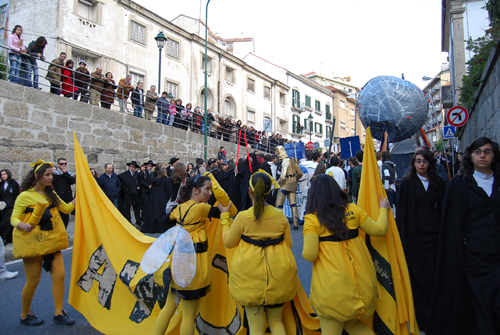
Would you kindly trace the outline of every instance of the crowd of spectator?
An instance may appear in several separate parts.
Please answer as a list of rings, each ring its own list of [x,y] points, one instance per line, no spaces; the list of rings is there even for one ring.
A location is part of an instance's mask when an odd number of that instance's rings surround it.
[[[116,83],[111,72],[104,72],[100,65],[94,71],[90,72],[85,61],[80,59],[77,66],[72,59],[67,59],[66,52],[61,52],[58,57],[52,60],[49,64],[45,78],[50,82],[50,93],[109,109],[117,99],[121,113],[129,112],[129,97],[134,116],[184,130],[204,134],[206,129],[209,136],[228,142],[243,144],[247,143],[251,148],[269,153],[273,152],[276,146],[295,142],[285,138],[280,134],[269,134],[264,131],[258,130],[252,126],[243,124],[241,120],[237,120],[231,115],[222,115],[209,109],[206,110],[206,128],[205,125],[205,111],[189,102],[184,106],[182,100],[165,91],[159,94],[155,85],[150,85],[146,91],[142,82],[132,83],[132,75],[127,75]],[[9,75],[9,81],[40,89],[37,60],[45,60],[43,53],[48,41],[42,36],[29,43],[28,48],[24,48],[24,42],[22,38],[22,26],[16,25],[8,38],[8,50],[10,66]]]

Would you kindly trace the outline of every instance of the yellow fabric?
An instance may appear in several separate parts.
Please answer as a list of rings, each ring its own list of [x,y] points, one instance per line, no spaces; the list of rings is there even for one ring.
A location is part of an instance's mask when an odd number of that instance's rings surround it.
[[[26,279],[26,283],[22,291],[21,297],[22,307],[22,311],[21,318],[24,319],[31,309],[31,304],[37,287],[40,281],[41,276],[43,256],[36,256],[38,257],[27,258],[23,260]],[[63,307],[64,295],[64,286],[65,272],[63,259],[61,253],[55,253],[50,273],[52,278],[52,291],[56,314],[62,314],[61,311]]]
[[[383,237],[370,237],[371,251],[374,261],[377,265],[378,281],[378,294],[376,312],[381,323],[373,326],[386,330],[396,335],[403,334],[409,334],[408,326],[412,334],[420,334],[415,316],[411,286],[405,257],[392,210],[390,208],[388,216],[388,231]],[[386,197],[386,193],[381,181],[374,150],[372,146],[367,146],[364,152],[360,190],[357,204],[370,216],[375,216],[378,210],[379,196]],[[370,128],[366,128],[366,143],[373,143]],[[372,327],[372,320],[367,320],[368,325]]]
[[[170,216],[170,219],[179,221],[183,219],[184,227],[191,236],[193,243],[205,242],[207,238],[205,226],[210,210],[213,207],[205,203],[197,203],[194,201],[190,200],[181,204],[173,210]],[[171,287],[176,289],[185,291],[201,289],[210,285],[211,279],[211,266],[208,252],[196,253],[196,259],[197,263],[195,276],[191,284],[184,288],[177,285],[173,279],[170,283]]]
[[[295,278],[297,271],[295,259],[291,251],[292,242],[288,220],[282,211],[272,206],[265,206],[262,215],[257,222],[253,215],[253,207],[239,213],[231,227],[223,226],[223,233],[224,244],[229,248],[237,247],[230,267],[229,284],[229,290],[236,302],[244,306],[251,306],[272,305],[286,302],[292,300],[295,295]],[[284,235],[284,240],[278,244],[262,248],[241,240],[242,235],[258,240],[276,239]]]
[[[349,335],[374,335],[373,331],[365,324],[358,320],[353,320],[346,322],[342,322],[334,319],[330,319],[319,316],[322,332],[323,334],[336,335],[342,335],[345,328]]]
[[[180,309],[184,316],[188,316],[187,318],[183,318],[179,330],[179,334],[184,335],[190,335],[194,334],[194,323],[187,320],[194,320],[198,309],[199,300],[183,300],[180,305]],[[177,309],[176,296],[175,294],[169,294],[167,298],[166,304],[158,316],[154,331],[154,335],[162,335],[165,333],[174,313]]]
[[[31,167],[35,168],[34,172],[36,173],[37,170],[44,164],[50,165],[52,168],[54,165],[54,164],[50,162],[46,162],[41,159],[38,159],[37,161],[30,164]],[[38,167],[34,167],[38,165]]]
[[[42,217],[45,210],[49,205],[48,201],[44,199],[43,199],[37,203],[34,208],[31,216],[28,223],[33,226],[36,226],[39,222]]]
[[[74,136],[77,186],[75,232],[75,237],[71,273],[69,303],[87,318],[90,324],[104,334],[153,334],[160,307],[158,302],[159,294],[163,289],[162,276],[166,266],[157,271],[154,276],[146,275],[138,265],[146,251],[155,239],[144,235],[130,225],[109,200],[90,173],[85,156],[78,142]],[[222,227],[217,219],[212,219],[206,227],[211,265],[211,289],[207,296],[199,300],[197,316],[195,322],[195,333],[217,334],[223,329],[230,329],[233,334],[243,335],[248,333],[243,324],[243,308],[237,304],[231,296],[228,289],[228,266],[231,262],[235,249],[225,249],[222,238]],[[283,321],[287,334],[294,334],[299,327],[305,335],[319,334],[319,318],[311,316],[314,311],[298,278],[294,277],[297,291],[292,303],[285,303],[283,310]],[[170,321],[166,334],[176,335],[180,334],[183,300]],[[93,263],[98,269],[91,280],[83,281]],[[101,287],[99,281],[106,285]]]
[[[359,236],[355,238],[339,242],[318,242],[320,237],[333,235],[326,227],[321,225],[315,214],[309,214],[305,216],[304,232],[304,255],[307,260],[314,259],[310,298],[312,304],[317,311],[318,315],[343,322],[355,319],[362,319],[371,317],[375,309],[375,303],[377,294],[375,269],[364,240]],[[377,222],[373,221],[366,213],[354,204],[350,204],[346,211],[347,228],[352,229],[366,229],[383,234],[387,226],[387,212],[384,208],[380,210]]]
[[[32,231],[28,232],[17,228],[19,222],[29,223],[30,219],[34,212],[28,213],[24,213],[27,208],[35,208],[36,204],[47,200],[47,197],[37,193],[34,189],[30,189],[21,193],[16,200],[11,218],[11,223],[16,229],[13,230],[13,246],[14,244],[13,254],[14,258],[26,258],[46,255],[68,248],[68,236],[63,222],[58,211],[68,214],[74,210],[74,206],[71,203],[67,204],[60,199],[60,206],[50,209],[53,230],[45,231],[41,230],[40,225],[36,225]]]
[[[250,331],[252,335],[262,335],[265,333],[265,329],[266,319],[269,326],[270,330],[273,335],[286,335],[285,327],[284,327],[282,319],[283,307],[269,308],[264,308],[260,306],[246,306],[245,309]]]

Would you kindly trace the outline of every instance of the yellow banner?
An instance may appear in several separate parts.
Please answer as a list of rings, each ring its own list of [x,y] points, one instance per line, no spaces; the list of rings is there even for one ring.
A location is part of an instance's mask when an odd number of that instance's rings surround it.
[[[405,257],[392,209],[388,213],[389,221],[388,229],[384,237],[366,236],[367,244],[373,259],[377,274],[378,288],[377,306],[373,318],[367,322],[378,334],[392,334],[396,335],[403,334],[420,334],[416,321],[410,280]],[[357,205],[365,211],[372,219],[376,220],[379,212],[379,196],[387,197],[386,193],[381,180],[374,148],[371,144],[373,140],[369,126],[366,130],[366,146],[364,151],[361,181]]]
[[[93,327],[106,334],[152,334],[160,308],[166,299],[163,284],[163,267],[153,275],[146,275],[140,268],[141,258],[155,239],[144,235],[135,228],[125,219],[104,194],[90,173],[86,157],[74,135],[77,186],[75,228],[69,302],[75,309],[82,313]],[[228,266],[231,262],[233,251],[225,249],[222,239],[222,228],[218,220],[207,221],[207,233],[212,261],[212,280],[210,293],[200,300],[199,311],[195,320],[197,334],[221,335],[226,334],[247,334],[247,329],[243,324],[244,309],[236,304],[229,293],[228,286]],[[284,322],[287,334],[319,334],[319,322],[297,276],[297,293],[294,299],[285,305],[283,315]],[[172,319],[166,334],[178,334],[182,316],[180,310]]]

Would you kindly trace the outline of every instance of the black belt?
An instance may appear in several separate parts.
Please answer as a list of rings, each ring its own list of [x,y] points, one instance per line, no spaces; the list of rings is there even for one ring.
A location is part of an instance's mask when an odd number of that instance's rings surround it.
[[[53,226],[51,220],[52,216],[49,210],[57,206],[53,205],[55,204],[50,204],[45,210],[38,224],[40,225],[40,229],[46,231],[53,230]],[[26,208],[25,213],[30,213],[34,211],[34,208]]]
[[[208,240],[201,242],[193,243],[194,247],[196,253],[203,253],[208,251]]]
[[[292,175],[288,175],[284,178],[288,178],[295,177],[297,175],[296,173]]]
[[[241,235],[242,240],[246,242],[262,248],[265,248],[269,246],[274,245],[281,243],[284,239],[284,235],[282,235],[278,238],[276,239],[260,240],[256,240],[249,237],[245,235]]]
[[[351,230],[348,230],[348,234],[347,238],[341,237],[342,236],[331,235],[320,237],[319,236],[319,241],[322,242],[339,242],[347,240],[353,239],[359,236],[359,229],[355,229]]]

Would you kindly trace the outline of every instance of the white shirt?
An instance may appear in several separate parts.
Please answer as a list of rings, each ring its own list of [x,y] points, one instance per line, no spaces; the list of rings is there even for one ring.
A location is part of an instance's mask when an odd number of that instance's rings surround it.
[[[476,171],[475,170],[473,176],[477,183],[477,185],[483,189],[489,197],[491,196],[493,189],[494,180],[494,176],[493,172],[489,175]]]
[[[417,172],[417,175],[422,183],[426,191],[427,191],[429,186],[429,182],[428,178],[427,178],[420,176]]]
[[[327,169],[325,173],[327,174],[331,171],[335,180],[342,190],[346,190],[346,182],[345,175],[343,171],[340,167],[334,166],[333,166],[328,169]]]

